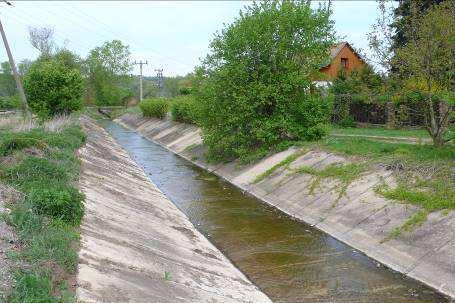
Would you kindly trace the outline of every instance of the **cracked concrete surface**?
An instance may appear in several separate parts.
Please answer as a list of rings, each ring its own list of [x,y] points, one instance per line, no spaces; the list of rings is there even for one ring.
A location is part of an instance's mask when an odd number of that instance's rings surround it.
[[[350,160],[325,152],[310,151],[298,157],[288,168],[280,168],[257,184],[253,183],[257,176],[263,173],[297,150],[293,148],[270,156],[252,165],[239,167],[237,163],[230,163],[219,165],[210,165],[203,161],[204,150],[199,130],[196,126],[155,119],[145,119],[133,114],[126,114],[115,121],[137,131],[145,137],[177,154],[199,166],[212,172],[253,195],[288,214],[306,222],[344,242],[391,268],[412,277],[453,298],[455,293],[455,212],[444,215],[440,212],[432,213],[424,224],[411,232],[394,239],[384,242],[384,238],[395,228],[402,225],[411,215],[418,211],[417,207],[393,202],[376,195],[373,188],[382,180],[390,184],[394,184],[394,179],[388,171],[382,170],[366,173],[347,188],[346,195],[336,201],[338,194],[334,188],[337,184],[325,179],[316,191],[310,193],[311,176],[303,174],[296,176],[292,169],[307,166],[320,169],[332,163],[346,162]]]
[[[84,117],[82,123],[88,135],[88,142],[80,152],[82,167],[80,179],[80,186],[86,197],[85,204],[86,210],[81,229],[82,238],[79,256],[80,260],[77,279],[77,297],[79,302],[205,302],[209,303],[222,302],[271,302],[269,298],[255,286],[218,250],[209,242],[148,178],[145,174],[122,148],[102,129]]]

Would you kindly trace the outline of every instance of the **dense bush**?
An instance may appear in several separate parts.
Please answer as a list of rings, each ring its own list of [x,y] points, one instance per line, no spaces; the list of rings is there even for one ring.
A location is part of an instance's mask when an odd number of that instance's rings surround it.
[[[27,95],[30,107],[39,117],[44,118],[57,114],[68,113],[78,110],[82,107],[82,98],[84,91],[84,81],[81,72],[77,69],[72,68],[65,65],[59,60],[48,59],[50,60],[38,60],[32,65],[24,78],[24,88]]]
[[[314,109],[306,105],[313,102],[310,96],[311,76],[328,58],[328,49],[333,43],[333,31],[330,19],[330,10],[323,7],[313,10],[309,2],[280,1],[255,2],[247,7],[234,22],[216,35],[210,46],[212,50],[197,73],[193,92],[201,103],[201,116],[200,123],[205,143],[208,147],[209,155],[216,159],[243,157],[258,151],[262,152],[288,140],[315,139],[324,133],[325,114],[310,118]]]
[[[191,93],[191,88],[189,87],[180,87],[179,90],[179,94],[182,95],[190,95]]]
[[[197,102],[195,98],[191,96],[184,96],[173,99],[171,103],[171,113],[172,119],[179,122],[190,123],[196,124],[198,120],[198,106]]]
[[[143,100],[139,105],[139,107],[142,112],[143,116],[148,117],[154,117],[162,119],[165,118],[169,110],[169,101],[163,99],[159,99],[157,98],[155,99],[151,99]]]

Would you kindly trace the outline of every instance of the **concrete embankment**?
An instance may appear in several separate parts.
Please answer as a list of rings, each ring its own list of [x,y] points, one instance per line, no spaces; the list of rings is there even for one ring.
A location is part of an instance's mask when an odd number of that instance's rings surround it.
[[[137,131],[145,137],[163,146],[173,152],[227,180],[233,184],[290,215],[306,222],[348,244],[389,267],[424,283],[453,298],[455,294],[455,211],[444,214],[437,212],[430,214],[427,221],[410,232],[395,238],[384,241],[396,227],[400,226],[409,218],[418,211],[417,207],[387,200],[375,194],[374,187],[383,182],[394,184],[394,178],[389,171],[379,169],[375,171],[364,173],[361,178],[349,185],[344,195],[339,199],[339,183],[329,180],[323,180],[317,188],[312,187],[313,179],[311,175],[295,172],[300,167],[308,167],[316,169],[322,169],[333,163],[349,163],[352,159],[318,150],[312,150],[304,153],[295,147],[270,156],[254,164],[242,166],[235,162],[216,165],[205,163],[203,155],[205,151],[198,127],[164,120],[141,118],[133,114],[126,114],[115,121],[129,128]],[[294,153],[302,153],[290,165],[281,167],[259,182],[254,182],[259,176]]]
[[[83,221],[79,268],[77,279],[77,297],[79,302],[158,302],[162,303],[189,302],[271,302],[269,298],[260,291],[218,250],[202,235],[164,194],[148,179],[146,175],[129,156],[104,130],[87,119],[83,119],[83,124],[88,136],[88,142],[80,152],[82,167],[80,179],[80,186],[86,197],[85,201],[86,211]]]

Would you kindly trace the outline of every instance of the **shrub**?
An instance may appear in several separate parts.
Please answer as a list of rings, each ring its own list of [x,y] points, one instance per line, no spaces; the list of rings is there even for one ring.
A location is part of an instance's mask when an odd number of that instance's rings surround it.
[[[182,95],[190,95],[191,93],[191,88],[189,87],[183,87],[179,88],[179,94]]]
[[[66,66],[58,60],[49,59],[47,60],[38,60],[32,65],[24,78],[24,88],[27,95],[30,107],[40,118],[46,118],[58,114],[66,114],[78,110],[82,107],[82,98],[84,91],[84,81],[81,73],[79,70]]]
[[[330,20],[330,10],[326,8],[312,9],[309,2],[283,1],[256,2],[245,8],[237,19],[216,35],[210,46],[211,52],[204,61],[202,67],[196,70],[196,80],[193,87],[193,92],[201,106],[200,125],[203,132],[204,141],[208,148],[209,155],[215,160],[243,157],[258,151],[262,154],[286,140],[297,140],[320,136],[322,127],[318,127],[326,121],[318,114],[312,119],[313,108],[306,106],[311,89],[312,75],[328,60],[327,51],[333,43],[333,25]]]
[[[162,119],[165,118],[169,109],[169,102],[165,100],[156,98],[158,99],[149,99],[142,101],[139,105],[140,108],[144,117],[154,117]]]
[[[198,119],[198,110],[195,98],[191,96],[187,96],[183,97],[175,98],[171,104],[171,115],[173,120],[186,123],[191,123],[196,124]]]
[[[15,95],[14,96],[6,97],[0,97],[0,109],[3,110],[18,109],[22,108],[22,103],[19,97],[20,96]]]
[[[342,119],[342,120],[338,122],[339,125],[343,127],[355,127],[357,126],[352,116],[347,116]]]
[[[38,214],[42,214],[52,218],[61,220],[72,225],[79,224],[83,216],[84,210],[82,202],[85,197],[79,191],[70,185],[58,182],[57,183],[45,184],[38,182],[30,186],[28,197],[34,211]]]

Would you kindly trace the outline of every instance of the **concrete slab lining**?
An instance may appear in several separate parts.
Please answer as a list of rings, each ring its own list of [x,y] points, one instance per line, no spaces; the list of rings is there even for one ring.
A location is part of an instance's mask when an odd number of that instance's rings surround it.
[[[342,241],[381,263],[395,270],[405,274],[455,299],[455,212],[450,212],[448,216],[438,212],[431,214],[428,221],[411,232],[388,241],[383,240],[394,230],[419,210],[415,206],[399,204],[376,195],[374,191],[375,185],[384,180],[389,184],[395,184],[393,177],[385,170],[365,173],[362,178],[349,185],[344,196],[337,201],[338,196],[334,188],[336,181],[323,182],[311,195],[308,190],[313,178],[308,175],[295,176],[295,170],[303,166],[321,169],[333,163],[349,163],[350,159],[322,151],[309,151],[296,159],[287,169],[281,168],[256,184],[252,180],[295,152],[295,148],[268,157],[252,165],[242,166],[235,162],[214,166],[202,160],[203,147],[192,148],[195,142],[201,142],[200,133],[196,131],[180,135],[176,134],[177,145],[153,138],[162,131],[169,135],[168,129],[177,125],[182,125],[194,131],[195,126],[154,119],[144,119],[132,114],[126,114],[115,121],[136,131],[147,138],[201,167],[214,173],[265,202],[296,218],[308,223]],[[163,125],[167,126],[157,131],[153,125]]]
[[[77,302],[156,302],[162,303],[191,302],[270,303],[270,299],[255,286],[215,247],[192,225],[184,214],[148,179],[146,175],[121,147],[102,129],[87,119],[82,119],[83,125],[88,135],[88,143],[80,151],[82,166],[80,186],[86,197],[85,203],[86,211],[81,228],[81,245],[77,281]],[[141,123],[143,129],[150,129],[146,123]],[[172,126],[169,122],[164,129]]]

